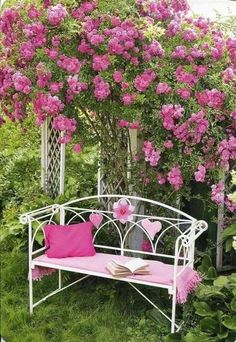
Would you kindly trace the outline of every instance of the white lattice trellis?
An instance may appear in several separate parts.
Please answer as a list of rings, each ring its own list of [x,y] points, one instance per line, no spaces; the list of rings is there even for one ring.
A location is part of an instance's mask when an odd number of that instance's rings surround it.
[[[52,128],[52,119],[47,119],[42,127],[42,133],[41,138],[42,142],[41,149],[42,147],[41,162],[41,179],[42,189],[53,198],[59,195],[64,193],[64,183],[65,161],[65,145],[58,142],[61,133],[57,131]]]

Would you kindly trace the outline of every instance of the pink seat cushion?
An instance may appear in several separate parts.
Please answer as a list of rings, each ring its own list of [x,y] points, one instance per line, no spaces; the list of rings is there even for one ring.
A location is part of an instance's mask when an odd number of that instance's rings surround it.
[[[96,253],[93,245],[92,238],[92,232],[93,224],[90,222],[83,222],[83,223],[68,225],[47,225],[44,227],[45,237],[45,243],[47,248],[46,252],[47,258],[58,258],[77,257],[92,256]]]
[[[112,259],[122,262],[129,261],[132,257],[101,253],[97,253],[93,256],[81,258],[79,257],[61,259],[51,258],[49,259],[46,255],[42,255],[34,259],[36,266],[38,261],[46,264],[53,264],[55,268],[57,265],[62,267],[69,267],[86,274],[87,271],[93,272],[96,275],[105,277],[110,274],[106,267],[107,263]],[[173,281],[174,269],[173,265],[165,264],[165,263],[153,260],[146,260],[149,265],[150,274],[146,275],[133,275],[125,278],[130,279],[134,279],[152,283],[156,283],[169,286],[173,286]],[[187,298],[187,294],[194,289],[201,280],[200,275],[194,270],[189,267],[177,278],[177,293],[178,301],[181,303],[185,302]],[[178,265],[178,272],[183,268]]]

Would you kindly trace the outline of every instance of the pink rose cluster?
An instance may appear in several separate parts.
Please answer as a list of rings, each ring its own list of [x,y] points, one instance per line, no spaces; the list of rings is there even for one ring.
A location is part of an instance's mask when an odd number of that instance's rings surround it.
[[[75,119],[71,119],[66,117],[63,115],[59,115],[53,119],[52,127],[55,129],[60,131],[64,133],[63,138],[62,136],[59,140],[59,143],[65,143],[63,144],[70,142],[72,135],[76,129],[77,124]]]
[[[205,115],[204,111],[199,111],[201,112],[191,114],[190,118],[186,121],[185,122],[174,127],[173,132],[176,137],[182,141],[186,143],[186,142],[193,143],[199,143],[201,140],[203,136],[207,131],[209,127],[209,123],[207,119],[203,117]]]
[[[47,18],[49,23],[53,26],[58,26],[63,22],[65,18],[68,14],[66,9],[63,5],[59,4],[56,4],[58,5],[49,8],[47,12]]]
[[[93,70],[98,71],[104,71],[108,69],[110,65],[110,62],[109,57],[106,53],[105,55],[97,55],[93,56]]]
[[[85,17],[96,9],[98,2],[96,1],[84,1],[86,2],[82,2],[80,6],[75,9],[72,10],[72,17],[74,17],[76,19],[81,20],[85,18]]]
[[[149,44],[150,45],[144,44],[143,49],[143,57],[144,61],[148,61],[152,59],[157,57],[162,58],[165,56],[165,52],[161,45],[158,41],[154,40]]]
[[[161,157],[161,152],[159,149],[155,149],[152,142],[150,141],[145,141],[143,145],[142,151],[144,152],[145,157],[145,161],[149,162],[151,166],[156,166],[158,163]]]
[[[218,182],[220,183],[211,186],[211,198],[215,203],[219,205],[224,203],[224,192],[225,186],[223,182]]]
[[[67,79],[68,86],[67,93],[67,101],[69,102],[74,99],[74,95],[78,95],[83,91],[87,90],[88,88],[88,84],[84,83],[85,82],[80,82],[78,78],[79,77],[77,73],[76,75],[70,76]]]
[[[232,136],[230,136],[228,140],[226,139],[222,140],[219,145],[218,148],[218,153],[220,157],[222,167],[227,170],[229,169],[229,161],[232,160],[236,160],[236,137]]]
[[[93,79],[94,89],[94,93],[95,97],[98,101],[102,101],[106,99],[110,94],[111,93],[109,83],[104,80],[103,78],[98,75]]]
[[[156,88],[156,92],[158,95],[161,94],[170,94],[172,92],[172,88],[165,82],[162,82],[158,83],[158,84]]]
[[[78,73],[81,67],[81,62],[75,57],[69,57],[65,55],[61,55],[58,60],[57,63],[58,66],[63,69],[69,73],[74,73],[74,74]]]
[[[119,127],[122,128],[138,129],[139,129],[139,122],[136,121],[130,122],[127,121],[122,119],[122,120],[119,121]]]
[[[136,94],[132,94],[126,93],[127,94],[123,94],[122,97],[122,101],[125,106],[128,106],[134,103],[137,96]]]
[[[53,96],[50,94],[41,93],[37,93],[35,99],[33,103],[35,112],[37,116],[37,117],[36,121],[39,125],[43,123],[47,116],[48,115],[54,117],[55,117],[63,110],[64,106],[63,102],[60,100],[58,96]]]
[[[168,172],[167,177],[168,182],[174,187],[175,191],[177,191],[182,187],[183,183],[183,179],[180,168],[178,165],[174,167]]]
[[[208,90],[207,88],[205,91],[199,92],[196,95],[198,102],[202,107],[208,106],[215,109],[221,109],[224,103],[225,99],[225,94],[222,92],[216,89]]]
[[[40,88],[44,88],[49,85],[49,81],[51,80],[52,76],[52,75],[51,71],[47,70],[44,64],[45,63],[39,63],[36,68],[37,78],[37,86]]]
[[[162,117],[163,127],[167,130],[173,130],[175,127],[175,120],[177,120],[181,118],[184,112],[184,108],[181,105],[177,104],[175,105],[169,104],[165,105],[163,105],[161,110],[160,113],[161,119]]]
[[[13,71],[10,67],[7,66],[3,68],[0,68],[0,98],[3,98],[7,96],[10,88],[12,87],[13,83],[12,79]]]
[[[18,11],[14,8],[6,8],[0,17],[0,30],[4,35],[2,42],[5,47],[10,47],[11,45],[16,43],[18,37],[16,31],[13,27],[18,24],[19,15]]]
[[[230,58],[231,58],[232,65],[235,65],[236,57],[236,39],[235,37],[233,38],[228,38],[226,41],[226,46],[228,50]]]
[[[12,77],[13,85],[14,83],[15,90],[21,92],[25,94],[29,94],[31,91],[31,87],[32,83],[31,83],[30,79],[23,75],[19,72],[16,72]]]
[[[40,22],[35,22],[37,23],[28,24],[24,26],[23,31],[29,42],[33,43],[32,44],[35,48],[42,47],[45,45],[47,40],[46,37],[47,30],[45,26]]]
[[[206,173],[206,169],[203,165],[199,165],[198,168],[198,170],[194,173],[195,179],[198,182],[202,182],[202,184],[205,180]]]
[[[154,71],[150,70],[146,70],[140,75],[136,76],[136,77],[134,81],[134,85],[135,87],[139,92],[143,92],[147,90],[151,84],[156,78],[156,75]]]
[[[162,21],[173,18],[173,17],[179,13],[183,12],[187,12],[189,10],[189,6],[186,0],[173,0],[169,1],[165,0],[158,1],[148,0],[136,0],[136,3],[138,7],[140,12],[143,16],[147,16],[152,18],[158,21]]]

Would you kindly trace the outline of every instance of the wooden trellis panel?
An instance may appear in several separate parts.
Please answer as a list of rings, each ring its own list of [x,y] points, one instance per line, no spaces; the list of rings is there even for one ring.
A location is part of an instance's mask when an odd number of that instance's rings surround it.
[[[43,191],[53,198],[57,197],[59,195],[64,193],[64,183],[65,161],[65,145],[58,142],[61,135],[59,131],[52,129],[52,120],[48,118],[42,126],[41,137],[41,149],[42,147],[41,155],[41,183]]]

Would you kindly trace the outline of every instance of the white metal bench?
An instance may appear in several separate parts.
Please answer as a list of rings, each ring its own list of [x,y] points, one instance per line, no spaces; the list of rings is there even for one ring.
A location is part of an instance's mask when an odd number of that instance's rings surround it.
[[[28,224],[29,234],[29,301],[30,313],[33,313],[34,308],[51,296],[81,281],[92,275],[112,279],[117,279],[127,282],[155,308],[161,312],[171,323],[171,332],[177,331],[181,328],[181,324],[176,324],[177,283],[180,276],[188,267],[193,268],[195,243],[196,239],[206,230],[208,226],[206,222],[201,220],[199,221],[184,212],[162,203],[151,200],[138,197],[121,195],[103,195],[101,196],[91,196],[72,201],[59,205],[52,205],[29,212],[20,216],[20,222],[23,224]],[[97,252],[110,253],[122,255],[143,256],[164,262],[173,266],[173,280],[171,284],[164,284],[160,282],[149,281],[143,280],[136,276],[121,278],[116,278],[106,272],[102,272],[95,269],[91,266],[89,270],[83,268],[83,257],[79,258],[78,266],[74,266],[75,260],[68,258],[66,266],[64,260],[62,265],[60,259],[52,261],[44,256],[45,246],[35,249],[35,239],[40,230],[47,224],[69,224],[77,222],[87,221],[90,213],[99,213],[104,218],[98,229],[94,229],[94,245]],[[47,267],[58,270],[58,288],[54,291],[37,302],[33,303],[33,290],[32,271],[36,266]],[[141,290],[136,287],[137,284],[157,287],[167,289],[172,298],[172,313],[170,317],[147,297]],[[135,207],[132,221],[122,224],[119,220],[114,218],[112,209],[102,209],[104,201],[110,200],[109,208],[111,208],[113,203],[120,200],[124,198]],[[150,242],[151,251],[145,251],[141,250],[141,245],[138,249],[129,247],[130,235],[135,230],[141,230],[144,238]],[[152,222],[159,221],[162,225],[162,229],[156,236],[154,240],[143,227],[142,222],[145,218]],[[83,277],[66,286],[62,286],[61,270],[84,274]],[[117,241],[117,245],[107,245],[99,240],[100,233],[105,231]],[[94,257],[90,257],[93,262],[97,258],[108,258],[99,253]],[[173,240],[172,250],[169,245],[170,240]],[[168,249],[166,252],[166,237],[168,240]],[[180,264],[182,267],[180,271]]]

